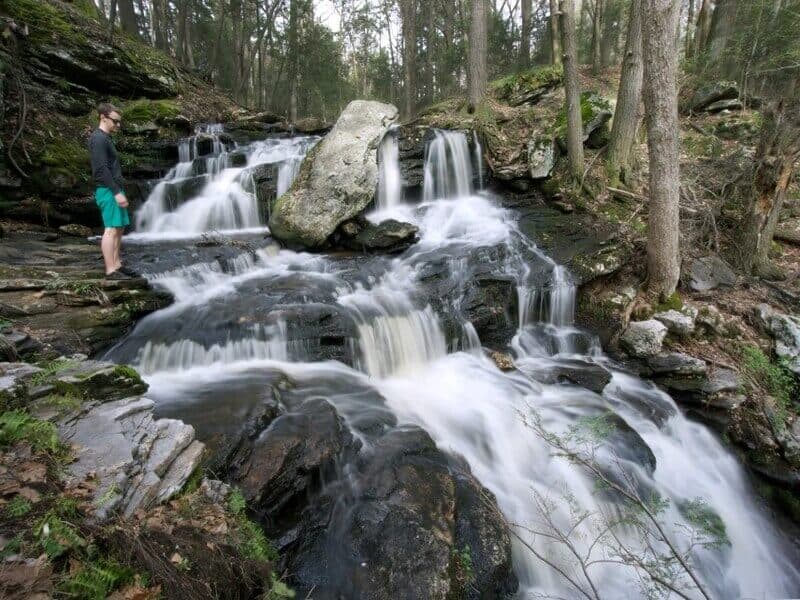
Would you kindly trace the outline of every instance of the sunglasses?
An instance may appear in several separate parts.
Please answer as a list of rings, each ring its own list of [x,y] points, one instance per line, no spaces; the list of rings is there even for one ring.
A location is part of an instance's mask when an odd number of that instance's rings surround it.
[[[118,126],[121,125],[122,120],[120,119],[116,119],[109,116],[106,116],[107,119],[111,120],[114,124]]]

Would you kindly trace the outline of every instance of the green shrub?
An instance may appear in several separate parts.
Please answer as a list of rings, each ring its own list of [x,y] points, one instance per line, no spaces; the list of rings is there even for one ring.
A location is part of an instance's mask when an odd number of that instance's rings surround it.
[[[135,574],[133,570],[120,564],[112,559],[106,558],[81,562],[81,567],[76,571],[68,576],[59,586],[59,591],[70,597],[91,600],[103,600],[116,589],[133,581]]]
[[[741,365],[744,373],[751,383],[761,388],[776,400],[775,424],[779,429],[783,429],[789,411],[793,404],[794,400],[800,392],[797,382],[793,374],[784,364],[773,362],[758,346],[748,345],[741,348]]]

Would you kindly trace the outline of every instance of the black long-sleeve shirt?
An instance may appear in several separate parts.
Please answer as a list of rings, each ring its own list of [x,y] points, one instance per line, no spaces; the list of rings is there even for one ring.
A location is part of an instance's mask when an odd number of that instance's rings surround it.
[[[120,192],[125,182],[121,171],[121,167],[116,150],[110,135],[98,128],[90,136],[88,142],[93,178],[96,186],[109,188],[114,195]]]

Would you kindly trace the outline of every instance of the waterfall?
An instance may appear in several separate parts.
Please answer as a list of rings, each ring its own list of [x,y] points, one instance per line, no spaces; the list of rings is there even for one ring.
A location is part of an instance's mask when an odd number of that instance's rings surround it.
[[[396,131],[392,129],[383,137],[378,150],[378,164],[379,168],[378,179],[378,189],[376,205],[376,209],[380,211],[393,208],[400,204],[402,191],[399,161],[399,148]]]
[[[477,170],[478,176],[478,189],[482,191],[484,187],[483,172],[483,163],[482,148],[478,138],[477,133],[473,131],[473,137],[475,157],[475,165]]]
[[[213,344],[209,348],[195,341],[183,339],[169,344],[147,342],[140,351],[135,362],[140,372],[145,375],[156,373],[182,371],[222,363],[236,363],[260,360],[269,360],[288,361],[289,357],[285,323],[273,328],[257,327],[251,330],[251,337],[235,340],[231,340],[221,344]]]
[[[575,550],[598,561],[588,568],[601,598],[649,598],[635,570],[614,560],[613,543],[595,542],[602,518],[623,515],[628,508],[605,489],[586,470],[559,455],[531,425],[535,417],[549,434],[560,436],[609,415],[613,430],[595,449],[604,468],[622,469],[639,487],[664,504],[660,520],[667,534],[684,551],[712,598],[796,596],[800,575],[791,542],[755,497],[739,460],[704,426],[685,418],[672,399],[655,385],[627,373],[602,353],[595,336],[574,326],[576,284],[567,269],[543,255],[516,225],[520,216],[487,193],[473,194],[473,164],[479,164],[463,133],[438,131],[426,151],[423,205],[412,209],[421,240],[402,254],[394,257],[311,254],[263,248],[225,259],[211,253],[197,257],[195,263],[149,275],[154,285],[174,292],[175,304],[144,319],[109,355],[121,359],[134,355],[151,386],[148,393],[161,407],[188,421],[209,419],[206,413],[216,406],[214,427],[240,428],[245,417],[229,408],[245,401],[235,391],[249,384],[255,388],[253,406],[263,403],[265,371],[276,371],[309,383],[352,424],[368,409],[350,398],[353,381],[376,394],[401,425],[417,425],[427,431],[441,450],[460,456],[495,498],[504,517],[524,543],[513,543],[514,570],[521,584],[517,599],[577,596],[561,572],[583,577],[581,564],[550,536],[530,534],[546,521],[571,532]],[[503,373],[481,352],[480,326],[463,319],[466,292],[476,277],[489,274],[517,286],[519,327],[509,345],[515,369]],[[233,207],[241,170],[227,168],[211,179],[200,194],[174,209],[152,209],[157,218],[182,213],[172,227],[208,231],[226,219],[224,214],[212,216],[211,198],[225,198],[220,204]],[[700,502],[724,524],[728,542],[716,547],[693,546],[687,534],[695,527],[684,507]],[[259,143],[249,149],[248,166],[277,158],[290,179],[308,142],[286,142],[286,146]],[[292,326],[317,332],[319,345],[347,344],[352,355],[311,359],[306,347],[295,350]],[[600,392],[559,379],[564,371],[607,376]],[[634,552],[650,551],[634,526],[616,530],[619,541]],[[337,557],[322,557],[320,570]],[[686,577],[677,576],[675,585],[684,586]],[[525,545],[550,561],[540,561]],[[337,384],[348,393],[330,391]]]
[[[229,156],[221,140],[222,126],[208,126],[178,147],[181,160],[153,190],[135,217],[136,233],[166,237],[197,235],[210,231],[233,231],[259,228],[263,226],[255,188],[252,184],[251,170],[263,164],[275,163],[277,171],[277,196],[283,194],[296,176],[303,157],[319,138],[304,137],[285,140],[268,140],[237,149],[246,154],[246,166],[236,168],[229,167]],[[212,152],[198,158],[198,138],[210,140]]]
[[[466,136],[463,132],[456,132],[435,130],[434,139],[426,149],[423,189],[423,201],[427,203],[438,199],[457,198],[471,195],[473,191],[472,184],[473,180],[472,163]]]

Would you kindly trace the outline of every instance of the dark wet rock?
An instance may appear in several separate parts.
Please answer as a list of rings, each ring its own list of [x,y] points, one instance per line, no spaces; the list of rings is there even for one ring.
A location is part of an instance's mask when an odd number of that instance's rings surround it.
[[[608,370],[592,362],[583,361],[578,359],[558,359],[557,361],[542,363],[535,361],[523,361],[520,370],[537,381],[548,384],[565,383],[576,385],[593,391],[600,394],[612,378]]]
[[[209,177],[205,174],[196,176],[173,180],[164,183],[164,197],[169,210],[173,211],[178,208],[181,204],[198,195],[209,181]]]
[[[392,219],[388,219],[376,224],[361,218],[345,222],[340,226],[334,239],[336,243],[353,250],[357,250],[365,252],[392,253],[402,252],[418,240],[418,228],[411,224],[402,222]]]
[[[744,109],[741,101],[737,99],[729,99],[727,100],[720,100],[712,103],[705,108],[705,111],[711,113],[716,113],[724,111],[736,111]]]
[[[689,109],[694,112],[702,111],[712,104],[719,101],[736,99],[740,96],[738,86],[735,82],[729,81],[720,81],[701,86],[694,94],[689,103]]]
[[[259,205],[262,209],[263,216],[268,218],[277,197],[278,179],[280,163],[263,163],[247,169],[247,176],[252,183]]]
[[[324,481],[332,478],[336,473],[336,465],[355,452],[359,445],[353,438],[344,422],[333,407],[325,399],[307,399],[303,404],[275,419],[252,443],[240,448],[229,467],[229,482],[239,487],[250,505],[260,512],[274,525],[279,520],[284,512],[291,512],[302,506],[310,493]]]
[[[516,283],[512,280],[499,277],[483,276],[471,281],[461,303],[461,309],[466,319],[471,322],[482,342],[486,346],[497,349],[505,347],[517,329],[518,311],[518,302],[516,290]]]
[[[118,340],[143,315],[166,306],[172,301],[168,294],[151,289],[145,279],[131,279],[123,281],[108,281],[103,278],[101,256],[97,245],[72,236],[62,236],[49,243],[44,237],[29,233],[12,233],[7,237],[11,243],[0,246],[0,311],[8,318],[13,318],[15,325],[43,347],[38,350],[46,356],[70,355],[77,352],[92,354]]]
[[[426,433],[417,428],[394,429],[380,438],[370,450],[361,456],[347,481],[329,490],[325,500],[313,511],[307,512],[295,546],[289,550],[289,569],[293,574],[294,587],[302,595],[313,589],[318,598],[426,599],[502,597],[516,589],[517,583],[511,571],[511,548],[508,530],[492,496],[460,465],[456,465],[441,452]],[[473,576],[471,583],[467,581],[462,554],[471,556]]]
[[[738,281],[735,273],[728,263],[716,255],[712,255],[706,257],[695,259],[691,264],[688,276],[691,289],[695,291],[703,292],[715,289],[718,287],[734,287]]]
[[[356,216],[373,200],[377,182],[376,147],[390,126],[399,117],[395,106],[367,101],[353,101],[342,113],[333,129],[306,157],[300,172],[290,191],[279,198],[270,216],[270,229],[273,236],[289,245],[308,247],[320,247],[341,223]],[[336,182],[332,189],[331,180]]]

